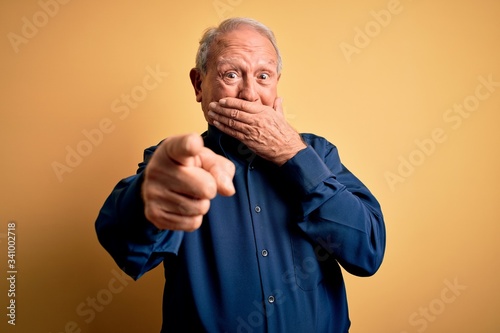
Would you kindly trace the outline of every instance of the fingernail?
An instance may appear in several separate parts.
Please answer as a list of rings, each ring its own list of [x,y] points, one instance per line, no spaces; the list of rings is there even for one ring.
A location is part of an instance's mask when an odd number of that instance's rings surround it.
[[[226,104],[226,99],[221,99],[220,101],[219,99],[219,104],[223,106]]]
[[[211,102],[210,104],[209,102],[209,107],[210,109],[214,109],[216,106],[216,102]]]

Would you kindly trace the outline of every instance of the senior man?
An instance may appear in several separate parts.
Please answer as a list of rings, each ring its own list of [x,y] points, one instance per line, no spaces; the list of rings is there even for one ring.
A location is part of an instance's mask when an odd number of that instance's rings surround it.
[[[103,206],[96,221],[96,230],[101,243],[124,271],[135,279],[163,262],[166,279],[163,300],[163,332],[347,332],[350,325],[345,288],[339,263],[351,274],[362,276],[373,275],[382,263],[385,247],[385,226],[379,203],[366,187],[341,164],[336,147],[323,138],[312,134],[299,134],[286,122],[277,88],[281,71],[281,58],[273,33],[261,23],[248,18],[232,18],[205,32],[200,42],[195,68],[190,71],[191,82],[208,124],[208,131],[201,136],[192,134],[169,137],[147,150],[136,174],[119,182]]]

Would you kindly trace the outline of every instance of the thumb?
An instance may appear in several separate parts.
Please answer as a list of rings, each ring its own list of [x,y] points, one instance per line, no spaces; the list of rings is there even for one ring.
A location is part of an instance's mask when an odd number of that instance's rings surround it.
[[[281,97],[277,97],[274,102],[273,108],[281,114],[284,114],[283,105],[283,98]]]

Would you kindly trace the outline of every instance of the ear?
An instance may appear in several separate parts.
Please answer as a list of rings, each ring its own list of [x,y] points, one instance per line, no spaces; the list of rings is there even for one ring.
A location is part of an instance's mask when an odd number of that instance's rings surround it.
[[[191,82],[195,92],[197,102],[201,102],[202,100],[202,86],[201,88],[202,82],[202,75],[198,68],[192,68],[190,72],[190,76]]]

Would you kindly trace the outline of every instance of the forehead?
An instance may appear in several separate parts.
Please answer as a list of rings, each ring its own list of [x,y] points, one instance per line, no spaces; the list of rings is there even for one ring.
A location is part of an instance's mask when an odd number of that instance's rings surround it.
[[[252,28],[243,26],[224,34],[217,38],[211,48],[212,59],[217,62],[223,59],[233,58],[237,58],[245,56],[250,56],[259,60],[259,62],[277,63],[277,54],[273,45],[268,38]]]

